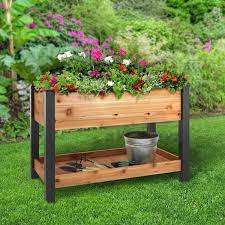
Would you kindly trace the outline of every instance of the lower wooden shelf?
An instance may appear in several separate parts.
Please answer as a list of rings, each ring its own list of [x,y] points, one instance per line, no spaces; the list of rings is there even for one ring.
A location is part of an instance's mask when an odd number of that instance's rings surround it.
[[[123,161],[127,161],[126,148],[117,148],[119,149],[103,150],[88,152],[76,153],[61,155],[57,155],[55,159],[56,174],[55,175],[55,187],[58,188],[88,184],[102,182],[125,179],[137,177],[146,176],[158,174],[177,172],[181,171],[181,160],[175,155],[164,150],[158,148],[155,155],[155,159],[154,163],[143,164],[117,168],[112,167],[111,164],[113,162]],[[81,162],[85,169],[80,172],[68,172],[60,168],[73,162]],[[35,170],[43,182],[44,179],[44,159],[45,158],[41,157],[35,160]]]

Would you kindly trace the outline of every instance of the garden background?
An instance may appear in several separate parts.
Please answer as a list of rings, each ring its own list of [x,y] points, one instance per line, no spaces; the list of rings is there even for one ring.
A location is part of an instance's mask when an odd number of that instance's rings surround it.
[[[97,38],[100,44],[107,46],[107,37],[112,37],[114,46],[126,48],[129,55],[137,54],[153,65],[161,64],[170,67],[178,74],[183,74],[188,77],[190,85],[191,103],[192,114],[207,113],[223,113],[225,106],[225,90],[224,86],[225,78],[225,16],[225,4],[223,0],[144,0],[140,1],[130,0],[117,1],[103,0],[87,0],[65,1],[15,0],[11,10],[12,21],[7,14],[7,8],[2,1],[0,8],[0,74],[1,78],[0,87],[0,141],[5,142],[28,137],[29,94],[29,86],[37,75],[41,74],[54,67],[57,61],[56,56],[64,50],[79,48],[80,44],[92,44]],[[73,29],[84,36],[77,39],[67,33]]]

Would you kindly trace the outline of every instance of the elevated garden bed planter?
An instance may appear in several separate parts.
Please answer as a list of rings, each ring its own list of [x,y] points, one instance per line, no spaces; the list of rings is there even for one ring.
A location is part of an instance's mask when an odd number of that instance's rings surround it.
[[[117,99],[113,94],[103,97],[87,96],[76,93],[71,93],[67,95],[56,94],[52,91],[48,91],[37,93],[31,86],[31,178],[39,178],[44,182],[45,188],[45,199],[49,202],[55,202],[55,189],[65,187],[116,180],[159,174],[175,172],[180,172],[180,178],[182,182],[188,180],[189,140],[189,96],[188,87],[184,87],[181,92],[171,93],[165,89],[159,89],[151,91],[150,93],[138,98],[129,94],[124,94],[121,99]],[[121,161],[127,161],[127,157],[125,148],[61,155],[55,155],[55,131],[67,129],[95,127],[100,127],[147,123],[148,132],[156,132],[156,122],[167,122],[170,121],[179,121],[179,157],[161,149],[157,149],[154,163],[150,163],[117,168],[110,167],[111,163]],[[87,169],[76,173],[67,172],[61,169],[61,166],[77,160],[83,160]],[[44,157],[39,157],[39,125],[44,126]],[[95,165],[104,165],[93,167],[93,161]]]

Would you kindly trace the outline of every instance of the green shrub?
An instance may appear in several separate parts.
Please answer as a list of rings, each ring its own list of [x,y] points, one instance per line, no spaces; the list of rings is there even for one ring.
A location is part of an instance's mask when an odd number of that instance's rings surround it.
[[[141,20],[143,19],[136,20],[132,20],[128,21],[126,25],[123,29],[119,31],[117,38],[115,39],[115,43],[121,47],[123,47],[127,50],[130,55],[139,54],[137,56],[145,59],[152,64],[161,62],[170,55],[169,48],[172,38],[173,40],[171,29],[168,27],[166,22],[152,18],[147,19],[149,20]]]
[[[214,47],[214,49],[209,53],[199,48],[194,55],[190,52],[190,54],[178,53],[174,54],[174,56],[168,59],[168,63],[175,69],[177,73],[182,73],[186,74],[189,78],[191,94],[191,108],[200,110],[205,111],[211,111],[225,108],[225,85],[224,87],[225,79],[225,39],[220,39]]]
[[[203,19],[204,18],[204,14],[210,12],[214,7],[218,7],[223,9],[224,12],[225,8],[225,4],[224,0],[166,0],[166,10],[169,15],[174,16],[172,17],[178,16],[185,19],[190,19],[191,22],[195,23]]]
[[[75,5],[74,4],[73,10],[73,14],[74,14],[76,18],[81,19],[83,26],[84,31],[88,34],[95,36],[102,41],[106,36],[114,36],[114,35],[118,28],[119,24],[118,18],[117,18],[115,10],[114,10],[112,2],[109,0],[84,0],[81,4]]]
[[[193,30],[195,35],[201,39],[203,41],[207,40],[205,39],[210,39],[213,41],[220,39],[225,37],[225,25],[224,27],[225,21],[225,17],[224,17],[220,8],[213,8],[213,10],[209,13],[205,14],[203,21],[201,21],[193,26]]]
[[[161,17],[165,17],[164,10],[165,7],[164,2],[163,0],[139,0],[137,3],[137,0],[113,0],[113,4],[114,3],[117,10],[120,11],[135,11],[143,15],[148,16]]]
[[[27,138],[29,135],[29,117],[23,113],[19,113],[17,118],[7,121],[0,130],[0,142],[9,142],[9,141]]]
[[[7,95],[8,91],[7,89],[11,83],[11,80],[3,76],[0,76],[0,81],[1,79],[0,86],[0,120],[3,119],[7,119],[9,117],[9,113],[8,100],[9,100]]]

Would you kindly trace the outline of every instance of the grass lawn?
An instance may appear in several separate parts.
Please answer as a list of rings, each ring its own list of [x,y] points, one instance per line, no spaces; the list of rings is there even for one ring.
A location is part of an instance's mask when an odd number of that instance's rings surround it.
[[[74,187],[56,190],[56,204],[47,204],[43,199],[43,184],[38,180],[31,180],[29,174],[29,141],[12,144],[0,145],[0,225],[33,225],[37,224],[72,225],[106,225],[169,224],[173,225],[214,224],[225,224],[225,116],[193,119],[191,123],[191,180],[185,184],[178,181],[178,174],[158,175],[140,178]],[[57,134],[57,153],[72,152],[74,149],[80,151],[118,147],[123,145],[122,135],[124,131],[146,128],[144,126],[109,128],[89,130],[63,134]],[[159,146],[177,153],[177,123],[168,123],[158,125],[158,132],[160,136]],[[44,143],[41,139],[41,149]]]

